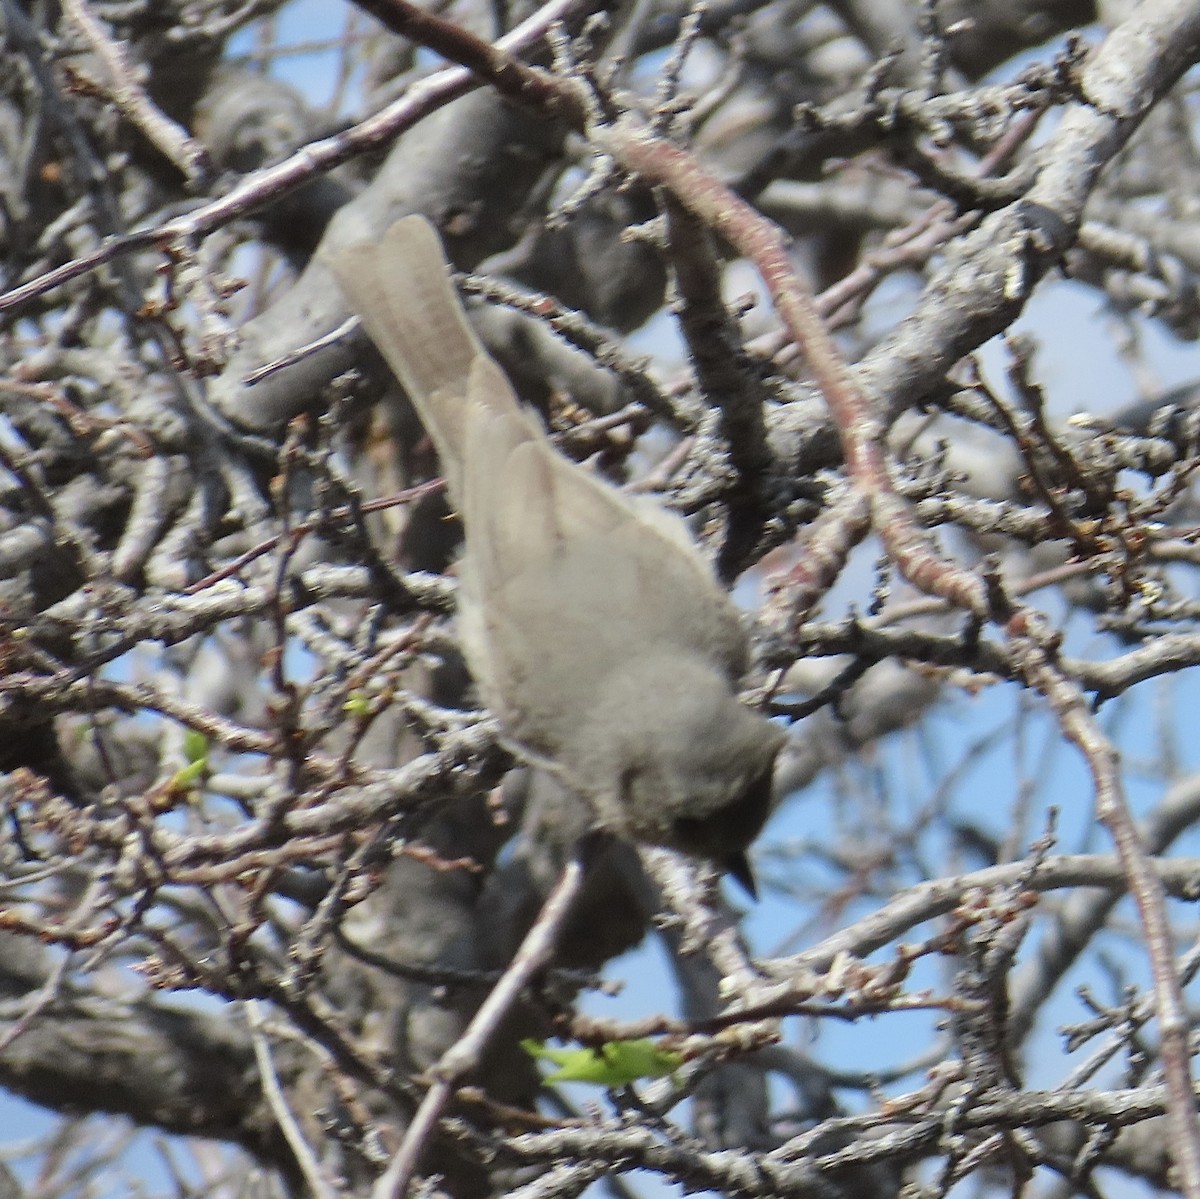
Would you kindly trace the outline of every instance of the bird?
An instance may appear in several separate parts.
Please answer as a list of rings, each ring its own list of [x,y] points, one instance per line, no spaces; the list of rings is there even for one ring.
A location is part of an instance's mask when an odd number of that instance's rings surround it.
[[[561,453],[479,341],[460,302],[437,231],[427,219],[416,214],[397,220],[380,240],[341,247],[327,259],[341,292],[409,396],[436,448],[450,501],[462,520],[463,547],[458,565],[457,621],[464,657],[484,703],[497,719],[505,742],[519,760],[549,771],[588,805],[597,826],[634,843],[664,846],[711,862],[757,894],[746,852],[770,812],[774,764],[787,735],[776,723],[738,701],[737,686],[748,660],[748,639],[740,615],[679,516],[650,496],[631,496]]]

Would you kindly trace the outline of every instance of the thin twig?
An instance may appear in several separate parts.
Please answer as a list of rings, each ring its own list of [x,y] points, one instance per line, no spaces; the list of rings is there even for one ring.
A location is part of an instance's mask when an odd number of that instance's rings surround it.
[[[212,168],[206,148],[155,105],[137,79],[130,65],[126,46],[114,38],[91,11],[85,0],[63,0],[63,12],[73,21],[108,74],[103,96],[140,130],[147,140],[179,169],[192,189],[198,190],[208,182]]]
[[[435,1079],[410,1124],[402,1144],[373,1190],[373,1199],[403,1199],[422,1152],[458,1081],[477,1067],[490,1038],[523,989],[549,959],[565,919],[581,889],[585,871],[581,849],[567,863],[507,970],[473,1017],[463,1036],[448,1049],[429,1073]]]
[[[336,1199],[336,1190],[326,1179],[312,1148],[305,1137],[289,1107],[278,1077],[264,1031],[265,1021],[259,1000],[249,1000],[244,1004],[255,1055],[265,1098],[308,1186],[315,1199]]]

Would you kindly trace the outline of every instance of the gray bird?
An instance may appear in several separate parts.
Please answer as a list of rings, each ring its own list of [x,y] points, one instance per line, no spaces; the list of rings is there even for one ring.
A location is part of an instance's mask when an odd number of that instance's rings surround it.
[[[769,812],[773,763],[786,737],[782,730],[736,700],[736,683],[746,667],[747,641],[738,613],[678,518],[649,498],[629,497],[559,453],[478,340],[457,298],[437,232],[423,217],[413,216],[398,221],[380,242],[350,245],[329,262],[342,292],[407,392],[437,449],[452,503],[463,521],[464,547],[459,565],[458,620],[464,656],[484,698],[517,756],[551,772],[589,804],[600,825],[632,841],[666,846],[711,860],[755,892],[745,853]]]

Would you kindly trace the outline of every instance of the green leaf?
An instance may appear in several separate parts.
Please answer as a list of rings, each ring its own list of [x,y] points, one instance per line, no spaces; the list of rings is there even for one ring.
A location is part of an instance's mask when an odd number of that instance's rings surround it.
[[[363,692],[355,690],[343,704],[343,710],[349,715],[364,718],[370,714],[371,706],[369,696]]]
[[[183,752],[189,763],[196,764],[207,760],[209,748],[208,738],[202,733],[190,728],[184,731],[183,742]]]
[[[544,1077],[546,1082],[583,1081],[613,1088],[623,1086],[640,1079],[670,1076],[683,1062],[681,1054],[660,1048],[651,1038],[608,1042],[597,1048],[555,1049],[534,1040],[522,1040],[522,1046],[533,1058],[549,1060],[560,1068]]]
[[[173,793],[195,790],[208,772],[208,762],[205,757],[192,762],[187,766],[176,772],[169,781],[168,790]]]

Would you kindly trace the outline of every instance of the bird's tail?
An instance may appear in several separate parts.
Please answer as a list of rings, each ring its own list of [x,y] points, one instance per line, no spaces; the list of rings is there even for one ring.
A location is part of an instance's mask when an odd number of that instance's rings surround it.
[[[471,389],[472,367],[487,354],[469,323],[451,281],[438,233],[425,218],[413,215],[397,221],[378,243],[361,242],[340,250],[327,260],[347,301],[409,395],[428,433],[434,440],[453,501],[461,501],[467,425],[467,404]],[[503,409],[506,415],[520,412],[519,402],[498,370],[501,382],[490,389],[489,405]]]

